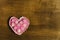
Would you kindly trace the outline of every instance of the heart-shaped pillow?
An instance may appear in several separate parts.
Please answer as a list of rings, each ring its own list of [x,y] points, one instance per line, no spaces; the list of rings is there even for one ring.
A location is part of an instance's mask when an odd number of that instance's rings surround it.
[[[15,34],[20,35],[24,33],[22,32],[25,32],[28,28],[30,23],[29,19],[23,16],[19,18],[19,19],[13,16],[13,17],[10,18],[9,23],[10,28],[14,31]]]

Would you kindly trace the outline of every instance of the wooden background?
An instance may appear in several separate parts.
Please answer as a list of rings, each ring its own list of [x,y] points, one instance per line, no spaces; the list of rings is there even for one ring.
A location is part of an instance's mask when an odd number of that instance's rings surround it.
[[[58,0],[0,0],[0,40],[60,40],[60,1]],[[11,29],[10,29],[8,25],[8,21],[11,16],[16,16],[18,18],[22,16],[25,16],[30,19],[31,24],[30,25],[27,31],[25,32],[20,36],[17,35],[13,33]]]

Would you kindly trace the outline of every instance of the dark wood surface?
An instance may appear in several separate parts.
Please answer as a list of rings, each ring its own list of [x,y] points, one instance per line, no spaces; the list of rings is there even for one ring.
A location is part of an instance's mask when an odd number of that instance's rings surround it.
[[[60,1],[58,0],[0,0],[0,40],[60,40],[60,2],[59,4]],[[15,34],[14,33],[9,27],[8,25],[8,21],[11,16],[16,16],[18,18],[22,16],[25,16],[30,19],[30,25],[27,31],[23,33],[23,34],[19,36]]]

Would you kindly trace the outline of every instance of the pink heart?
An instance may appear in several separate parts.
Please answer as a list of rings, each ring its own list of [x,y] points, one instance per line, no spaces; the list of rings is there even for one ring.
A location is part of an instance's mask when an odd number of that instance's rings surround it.
[[[30,22],[31,21],[27,20],[29,19],[23,16],[20,18],[19,19],[13,16],[14,17],[11,17],[9,21],[9,25],[14,32],[15,34],[20,35],[22,34],[28,29]]]

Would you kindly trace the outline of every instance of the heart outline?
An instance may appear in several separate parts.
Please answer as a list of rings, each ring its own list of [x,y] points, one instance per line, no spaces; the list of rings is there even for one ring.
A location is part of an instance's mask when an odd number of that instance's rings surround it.
[[[20,35],[24,33],[28,28],[30,24],[30,23],[29,19],[23,16],[19,18],[19,19],[13,16],[13,17],[10,18],[9,23],[10,28],[12,29],[15,34]],[[20,21],[22,21],[22,19],[26,20],[27,24],[26,25],[26,29],[25,27],[23,32],[20,28],[20,30],[22,32],[18,33],[15,31],[17,30],[14,30],[11,24],[10,24],[12,19],[15,18],[15,20],[19,22]]]

